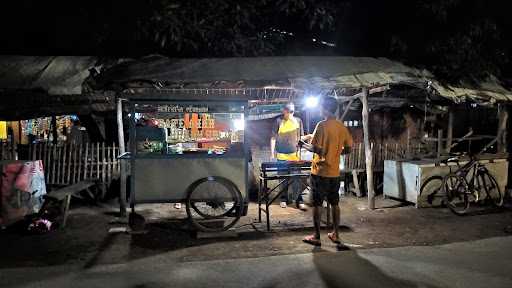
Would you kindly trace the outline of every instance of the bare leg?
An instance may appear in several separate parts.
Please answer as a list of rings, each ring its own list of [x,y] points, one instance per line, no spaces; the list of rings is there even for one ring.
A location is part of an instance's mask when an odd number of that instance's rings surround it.
[[[339,240],[339,231],[340,213],[340,209],[338,204],[336,203],[335,205],[331,204],[331,209],[333,217],[333,232],[337,240]]]
[[[315,229],[315,233],[312,235],[306,236],[303,240],[303,242],[316,246],[321,246],[320,237],[320,225],[321,209],[320,207],[315,205],[313,208],[313,220]]]
[[[320,206],[315,205],[313,208],[313,219],[315,231],[315,238],[320,239],[320,232],[321,210],[322,210]]]

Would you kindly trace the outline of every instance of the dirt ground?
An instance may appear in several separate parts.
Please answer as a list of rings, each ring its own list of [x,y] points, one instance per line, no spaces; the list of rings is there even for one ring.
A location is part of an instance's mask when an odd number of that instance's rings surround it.
[[[118,264],[163,253],[177,261],[199,261],[215,259],[244,258],[306,253],[311,252],[312,247],[301,242],[304,236],[312,232],[311,212],[300,211],[291,207],[283,209],[276,205],[271,208],[272,232],[266,232],[265,223],[257,223],[257,204],[251,204],[248,214],[235,226],[234,231],[238,232],[238,237],[221,237],[209,239],[199,239],[182,225],[184,221],[177,221],[170,218],[185,218],[185,209],[177,210],[170,204],[138,205],[136,210],[146,218],[146,228],[144,233],[131,234],[127,233],[108,233],[109,228],[126,226],[115,216],[116,206],[74,207],[71,212],[67,228],[42,235],[29,235],[8,229],[0,232],[0,268],[73,264],[82,265],[87,268],[99,264]],[[454,215],[449,210],[442,208],[418,209],[392,200],[377,198],[377,210],[366,210],[366,200],[353,197],[342,198],[341,226],[341,237],[345,244],[353,249],[364,249],[368,248],[431,245],[473,240],[508,235],[505,228],[512,224],[512,209],[489,210],[464,217]],[[324,237],[321,249],[335,251],[335,246]]]

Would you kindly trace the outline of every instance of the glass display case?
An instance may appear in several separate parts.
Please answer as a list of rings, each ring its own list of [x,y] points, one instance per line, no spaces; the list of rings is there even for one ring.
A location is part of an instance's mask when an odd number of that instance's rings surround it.
[[[188,103],[184,102],[174,103],[138,103],[133,106],[136,144],[136,154],[140,156],[163,155],[180,155],[187,154],[220,156],[227,155],[244,155],[244,105],[239,103]]]
[[[131,187],[130,196],[132,207],[137,203],[189,203],[191,195],[210,195],[207,197],[219,198],[217,194],[224,192],[236,198],[240,195],[240,213],[245,213],[247,204],[248,170],[248,149],[244,139],[244,123],[247,104],[246,100],[173,101],[151,100],[130,100],[130,119]],[[220,189],[221,185],[229,188]]]

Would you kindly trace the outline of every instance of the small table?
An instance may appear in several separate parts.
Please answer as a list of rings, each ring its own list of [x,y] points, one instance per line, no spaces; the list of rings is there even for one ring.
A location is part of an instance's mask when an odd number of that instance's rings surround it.
[[[288,190],[288,188],[292,181],[300,181],[302,189],[308,187],[307,179],[310,177],[311,161],[288,161],[286,162],[262,162],[260,169],[258,199],[258,217],[260,224],[262,221],[262,212],[266,213],[267,231],[270,231],[270,206],[274,201],[280,197],[283,192]],[[268,181],[276,180],[280,181],[276,186],[269,190]],[[263,203],[265,204],[265,208],[261,208]],[[278,192],[272,195],[275,190]]]

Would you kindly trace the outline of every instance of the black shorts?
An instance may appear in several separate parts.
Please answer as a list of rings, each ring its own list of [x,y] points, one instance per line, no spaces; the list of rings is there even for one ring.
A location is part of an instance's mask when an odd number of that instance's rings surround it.
[[[324,199],[327,199],[328,203],[332,205],[337,205],[339,201],[339,197],[340,179],[339,177],[324,177],[315,175],[311,175],[310,178],[312,194],[313,206],[321,206]]]

